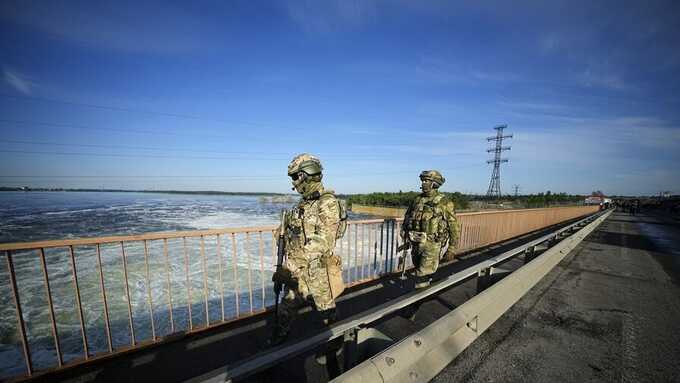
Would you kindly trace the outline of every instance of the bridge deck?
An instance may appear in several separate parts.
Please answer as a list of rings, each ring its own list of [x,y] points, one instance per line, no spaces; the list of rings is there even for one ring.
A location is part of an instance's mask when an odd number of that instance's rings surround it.
[[[612,381],[643,382],[680,381],[680,332],[677,327],[680,317],[680,222],[671,219],[646,215],[633,216],[618,212],[611,216],[523,298],[433,380],[439,382],[462,381],[466,382],[549,381]]]

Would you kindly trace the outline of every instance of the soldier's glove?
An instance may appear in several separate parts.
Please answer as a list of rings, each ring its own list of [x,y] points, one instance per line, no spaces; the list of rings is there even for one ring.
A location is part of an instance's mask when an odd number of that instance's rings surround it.
[[[285,285],[291,287],[294,285],[296,285],[295,280],[292,274],[289,270],[285,268],[281,268],[281,269],[275,272],[272,276],[272,282],[277,282]]]

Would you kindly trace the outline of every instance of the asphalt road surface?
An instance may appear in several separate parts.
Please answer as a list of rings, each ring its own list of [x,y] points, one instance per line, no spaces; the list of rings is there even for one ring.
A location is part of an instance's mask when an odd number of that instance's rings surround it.
[[[432,381],[437,382],[582,382],[592,381],[653,382],[680,382],[680,222],[666,217],[641,214],[634,216],[616,211],[597,230],[592,233],[523,298]]]

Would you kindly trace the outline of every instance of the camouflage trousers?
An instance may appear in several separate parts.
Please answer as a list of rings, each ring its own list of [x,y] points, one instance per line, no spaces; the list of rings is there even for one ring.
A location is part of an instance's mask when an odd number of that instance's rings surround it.
[[[290,329],[290,325],[296,316],[299,309],[311,300],[318,311],[325,311],[335,308],[335,302],[332,295],[327,270],[325,264],[319,260],[314,260],[305,268],[300,268],[296,274],[298,284],[296,289],[290,289],[287,285],[284,291],[284,295],[278,309],[279,334],[287,334]]]
[[[438,268],[440,259],[441,245],[439,242],[429,242],[414,243],[411,253],[412,260],[414,264],[415,268],[416,288],[428,287],[429,283],[429,276],[434,273],[435,273]]]

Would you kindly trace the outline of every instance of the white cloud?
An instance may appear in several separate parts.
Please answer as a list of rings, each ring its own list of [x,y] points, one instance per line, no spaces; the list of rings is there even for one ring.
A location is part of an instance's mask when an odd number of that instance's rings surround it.
[[[672,126],[659,119],[642,117],[629,117],[625,118],[618,118],[610,121],[609,126],[610,136],[629,143],[652,149],[675,151],[680,147],[680,127],[676,126]]]
[[[680,186],[680,171],[677,165],[680,161],[677,149],[680,145],[680,128],[664,125],[660,120],[647,118],[619,118],[615,119],[585,119],[580,122],[546,129],[518,133],[509,143],[513,149],[505,154],[510,158],[510,178],[534,191],[550,186],[554,190],[578,192],[600,189],[609,194],[652,194],[662,190],[677,190]]]
[[[10,85],[16,90],[25,95],[31,95],[32,90],[35,86],[34,83],[24,76],[14,71],[5,68],[3,69],[5,81]]]
[[[307,32],[311,33],[326,32],[360,27],[370,20],[375,17],[376,11],[375,3],[369,1],[353,0],[342,0],[320,1],[306,0],[308,1],[292,1],[288,3],[288,13],[290,18]]]
[[[610,71],[596,71],[589,69],[587,69],[575,76],[576,81],[582,85],[588,87],[598,87],[613,90],[623,90],[628,88],[621,75],[619,75]]]
[[[438,157],[453,156],[474,156],[480,154],[477,152],[472,152],[467,150],[468,148],[462,149],[458,146],[450,145],[450,142],[440,141],[438,143],[402,144],[363,145],[356,145],[352,146],[353,149],[377,152],[388,157],[395,154],[415,154],[423,156],[434,156]]]
[[[544,165],[569,166],[597,169],[606,168],[613,175],[627,173],[631,171],[650,168],[661,171],[675,171],[678,175],[677,164],[672,162],[680,159],[677,149],[680,145],[680,127],[673,127],[658,119],[643,117],[631,117],[627,118],[599,119],[583,119],[578,122],[571,120],[565,125],[555,125],[551,128],[524,132],[520,135],[516,135],[512,142],[513,148],[512,155],[516,160],[540,163]]]
[[[459,84],[472,85],[474,80],[464,69],[459,67],[455,62],[436,57],[428,56],[423,56],[419,61],[415,68],[415,73],[418,78],[426,82],[444,85]]]
[[[432,55],[422,55],[415,67],[415,74],[423,81],[443,85],[449,85],[453,84],[475,86],[487,83],[499,83],[516,82],[523,79],[519,74],[506,71],[489,70],[474,68],[467,64],[460,62],[460,58],[453,57],[447,58],[436,54]]]
[[[542,50],[547,53],[555,50],[559,48],[561,42],[559,37],[555,33],[550,33],[539,37],[539,45]]]
[[[504,72],[499,72],[477,71],[472,71],[471,76],[476,79],[481,81],[504,82],[515,82],[521,80],[520,76],[516,74]]]
[[[565,111],[569,108],[563,104],[547,103],[543,102],[509,101],[502,101],[497,104],[502,107],[507,108],[514,111],[514,110],[534,113],[538,112],[542,112],[553,113],[559,111]]]

